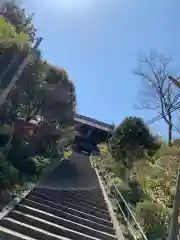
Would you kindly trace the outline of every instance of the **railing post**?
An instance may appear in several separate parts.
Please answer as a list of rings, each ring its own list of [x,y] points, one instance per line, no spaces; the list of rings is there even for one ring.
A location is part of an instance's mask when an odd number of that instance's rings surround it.
[[[180,227],[179,226],[179,222],[178,220],[180,208],[180,163],[179,163],[177,176],[176,185],[176,192],[174,200],[172,214],[170,226],[169,230],[168,239],[166,240],[176,240],[179,232]],[[180,90],[180,84],[179,79],[180,78],[176,79],[171,76],[169,76],[169,80],[172,81]]]
[[[176,191],[173,207],[171,221],[170,225],[168,239],[166,240],[177,240],[177,238],[179,230],[179,224],[178,220],[180,208],[180,170],[179,168],[177,176]]]

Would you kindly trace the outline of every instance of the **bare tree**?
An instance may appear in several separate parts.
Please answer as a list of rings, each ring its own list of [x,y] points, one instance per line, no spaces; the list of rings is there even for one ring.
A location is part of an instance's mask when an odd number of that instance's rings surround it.
[[[138,69],[134,73],[142,78],[143,82],[142,81],[143,87],[139,99],[141,108],[145,108],[151,110],[153,110],[162,115],[162,117],[168,126],[168,144],[171,145],[172,141],[173,115],[172,112],[176,106],[180,103],[180,93],[178,89],[168,79],[171,60],[170,58],[167,58],[160,54],[155,51],[150,52],[149,56],[146,56],[140,59]]]

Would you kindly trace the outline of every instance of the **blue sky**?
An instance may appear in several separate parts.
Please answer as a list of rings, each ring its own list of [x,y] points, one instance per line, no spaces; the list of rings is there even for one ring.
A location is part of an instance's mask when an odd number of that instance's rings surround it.
[[[179,0],[153,0],[151,1],[139,0],[54,0],[24,0],[24,5],[29,13],[35,12],[34,23],[38,30],[38,35],[43,37],[43,42],[41,46],[42,51],[45,58],[56,65],[64,68],[68,71],[70,78],[76,86],[77,98],[77,109],[79,113],[110,123],[119,124],[125,116],[134,115],[143,117],[147,121],[158,114],[147,110],[140,111],[134,108],[141,83],[140,79],[131,72],[136,68],[139,56],[143,54],[149,53],[150,49],[156,49],[160,52],[173,58],[173,62],[172,73],[179,73],[180,63],[177,59],[180,55],[180,13],[179,15],[180,4]],[[153,130],[160,132],[164,137],[166,134],[166,125],[161,121],[153,125]]]

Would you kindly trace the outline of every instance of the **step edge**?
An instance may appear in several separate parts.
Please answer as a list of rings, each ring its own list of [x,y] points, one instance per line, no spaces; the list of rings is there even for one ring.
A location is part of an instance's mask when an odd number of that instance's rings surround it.
[[[14,219],[9,217],[5,217],[4,219],[3,217],[3,220],[15,223],[15,224],[20,225],[33,230],[34,231],[41,232],[39,233],[45,234],[50,236],[55,237],[61,240],[72,240],[66,237],[63,237],[49,232],[43,229],[38,228],[22,222],[15,220]]]
[[[84,200],[80,200],[79,198],[79,204],[80,203],[82,205],[77,205],[77,204],[75,205],[83,208],[84,207],[83,203],[87,205],[88,207],[92,207],[93,209],[98,211],[103,214],[109,214],[108,210],[102,209],[101,210],[100,206],[96,207],[92,205],[93,203],[96,204],[96,203],[92,201],[92,204],[89,204],[91,203],[87,201],[86,203]],[[39,196],[41,199],[43,196],[48,198],[48,195],[44,193],[39,193],[38,195],[38,192],[32,192],[31,195],[37,197]],[[71,204],[76,204],[74,203],[73,203],[69,201],[68,200],[72,200],[73,201],[74,199],[70,197],[69,197],[63,202],[67,202]],[[57,203],[56,202],[52,200],[48,200],[53,202]],[[75,199],[76,200],[78,200],[78,199]],[[45,198],[44,200],[46,200]]]
[[[62,205],[65,204],[75,205],[80,208],[84,209],[87,208],[84,206],[78,205],[74,203],[72,203],[68,201],[64,201]],[[100,215],[104,215],[106,216],[104,217],[109,216],[109,212],[107,210],[106,213],[102,213],[101,211],[97,211],[100,209],[93,209],[92,211],[98,210],[96,211],[99,212]],[[91,205],[87,205],[87,207],[90,207],[91,207]]]
[[[89,200],[85,199],[87,200],[83,199],[81,201],[81,196],[78,196],[74,195],[72,196],[68,196],[67,199],[70,199],[81,202],[81,203],[85,203],[91,206],[96,205],[98,206],[96,207],[101,209],[101,206],[103,209],[105,205],[107,207],[105,203],[103,204],[105,204],[103,207],[102,201],[104,201],[103,197],[101,200],[101,201],[97,199],[96,199],[97,201],[92,200],[90,199],[91,200],[87,199]],[[48,193],[41,193],[35,192],[31,192],[31,193],[33,196],[40,195],[48,196]],[[108,210],[104,210],[102,211],[106,211]],[[83,194],[82,196],[84,196]]]
[[[52,214],[51,214],[41,211],[42,214],[47,215],[50,217],[53,217],[61,220],[66,222],[67,223],[71,223],[83,228],[91,230],[93,232],[97,232],[110,237],[114,237],[115,235],[110,234],[103,231],[102,231],[95,229],[92,228],[82,224],[74,222],[64,218],[58,217]],[[24,215],[27,215],[34,216],[30,214],[26,214],[20,211],[14,210],[11,212],[20,213]],[[77,231],[70,228],[67,229],[71,229],[69,230]],[[50,221],[46,220],[44,220],[48,222]],[[62,225],[60,225],[56,224],[56,225],[60,226]],[[65,228],[67,227],[61,226],[64,227]],[[39,218],[38,216],[37,218]]]
[[[49,206],[39,203],[33,202],[35,201],[27,200],[30,202],[35,203],[39,205],[41,205],[45,207],[47,207],[53,210],[61,211],[68,215],[69,215],[82,220],[83,221],[91,222],[92,223],[96,225],[105,227],[106,228],[111,229],[111,227],[101,224],[97,222],[95,222],[86,218],[81,217],[76,215],[74,215],[70,213],[68,213],[63,210],[57,209],[50,206]],[[24,207],[33,208],[25,204],[19,204],[19,205]]]
[[[25,240],[39,240],[34,238],[33,238],[23,234],[9,229],[5,227],[0,226],[0,231],[6,234],[6,233],[22,239]],[[1,239],[3,240],[3,238]]]
[[[46,226],[47,225],[54,227],[58,229],[60,229],[68,232],[68,231],[72,233],[77,235],[86,237],[88,240],[88,238],[94,240],[99,240],[101,239],[85,234],[84,234],[80,232],[78,232],[74,230],[70,229],[66,227],[61,226],[54,223],[52,223],[50,222],[28,214],[24,215],[26,214],[20,214],[18,215],[23,215],[25,217],[31,219],[35,219],[33,220],[38,221],[42,223]],[[43,231],[46,229],[39,228],[37,229],[41,229]],[[49,232],[52,234],[59,236],[59,235]],[[21,222],[17,220],[14,221],[17,221],[24,224],[23,222]],[[15,220],[11,217],[9,218],[13,220]],[[25,223],[26,224],[28,225],[30,224]]]
[[[97,217],[87,213],[85,213],[81,211],[71,208],[68,207],[63,205],[64,204],[57,204],[51,201],[42,199],[43,198],[34,197],[40,199],[41,199],[45,201],[50,202],[54,204],[60,206],[58,207],[63,207],[74,211],[77,212],[79,212],[85,215],[88,215],[96,219],[98,219],[108,223],[111,223],[111,221],[106,220],[102,218]],[[30,200],[28,199],[26,198],[26,200]],[[57,209],[58,211],[58,208]]]

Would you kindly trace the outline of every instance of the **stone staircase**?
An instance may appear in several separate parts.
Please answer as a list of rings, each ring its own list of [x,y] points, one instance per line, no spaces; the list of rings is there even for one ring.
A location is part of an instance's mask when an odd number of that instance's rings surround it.
[[[85,240],[113,240],[117,239],[115,230],[108,211],[107,206],[100,188],[98,180],[93,168],[91,166],[88,157],[79,153],[73,153],[71,157],[66,161],[63,161],[54,171],[36,186],[37,187],[11,211],[6,216],[0,220],[0,239],[5,240],[17,240],[21,239],[34,240],[56,240],[60,239]]]

